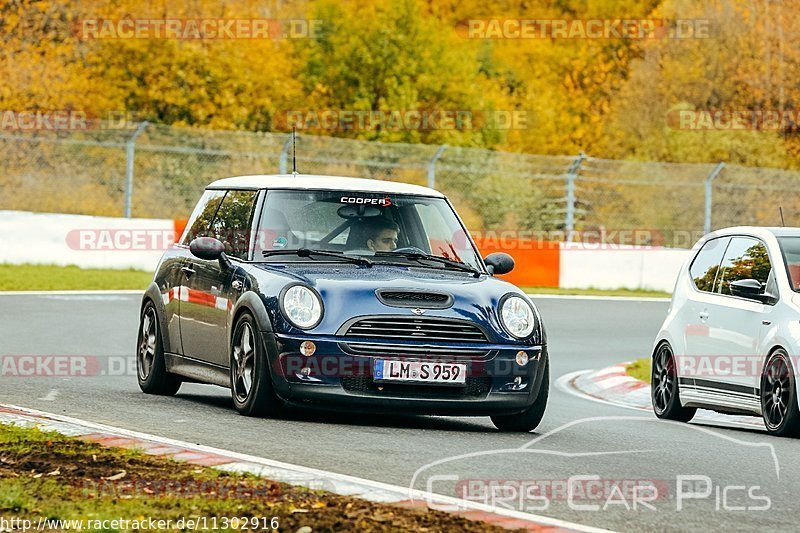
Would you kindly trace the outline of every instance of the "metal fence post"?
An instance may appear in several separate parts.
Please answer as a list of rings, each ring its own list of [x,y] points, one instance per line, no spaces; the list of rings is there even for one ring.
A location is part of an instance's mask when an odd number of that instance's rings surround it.
[[[280,154],[279,161],[279,174],[288,174],[288,154],[289,150],[292,145],[292,137],[290,134],[288,138],[284,143]]]
[[[428,163],[427,168],[427,186],[430,188],[435,188],[435,165],[436,161],[440,158],[445,149],[446,149],[447,145],[441,145],[437,151]]]
[[[126,141],[126,180],[125,199],[124,216],[131,219],[132,213],[132,199],[134,179],[134,165],[135,143],[137,139],[148,125],[148,121],[144,121],[138,125],[132,136]]]
[[[719,162],[709,175],[706,177],[705,184],[705,206],[704,229],[704,234],[707,234],[711,232],[712,202],[712,181],[718,176],[725,166],[725,162]]]
[[[567,240],[571,240],[571,235],[574,230],[575,220],[575,204],[576,200],[575,191],[575,181],[580,171],[581,166],[586,157],[582,151],[571,164],[566,175],[566,197],[565,220],[565,229],[567,233]]]

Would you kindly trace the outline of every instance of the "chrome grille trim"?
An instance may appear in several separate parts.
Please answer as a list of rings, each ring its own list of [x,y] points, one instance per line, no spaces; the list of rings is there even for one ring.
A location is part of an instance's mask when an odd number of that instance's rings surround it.
[[[466,357],[469,358],[481,358],[489,355],[490,351],[472,348],[463,348],[455,346],[439,346],[373,343],[348,342],[339,344],[348,352],[354,354],[370,355],[403,356],[432,356],[451,357],[454,359]]]

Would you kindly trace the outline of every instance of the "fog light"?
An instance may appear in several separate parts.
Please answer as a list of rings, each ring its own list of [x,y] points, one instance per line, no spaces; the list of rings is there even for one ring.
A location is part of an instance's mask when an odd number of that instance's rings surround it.
[[[514,383],[517,387],[518,386],[522,384],[522,377],[519,377],[519,376],[515,378]]]
[[[300,346],[300,351],[302,355],[306,356],[310,356],[314,354],[316,350],[315,344],[311,341],[303,341]]]
[[[528,355],[527,353],[523,351],[519,351],[516,355],[516,363],[520,366],[524,366],[528,363],[529,359]]]
[[[307,377],[309,376],[311,371],[309,367],[306,367],[301,369],[301,375]]]

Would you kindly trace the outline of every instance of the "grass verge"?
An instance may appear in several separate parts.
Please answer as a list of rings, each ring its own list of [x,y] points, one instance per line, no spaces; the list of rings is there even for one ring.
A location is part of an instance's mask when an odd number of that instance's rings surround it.
[[[225,517],[240,517],[239,527],[223,528],[236,530],[271,529],[272,517],[281,531],[485,531],[498,532],[507,530],[447,513],[388,505],[284,484],[245,474],[235,474],[147,455],[135,450],[103,447],[99,444],[36,429],[0,424],[0,517],[32,520],[35,525],[41,517],[57,520],[82,520],[84,528],[88,529],[103,520],[141,521],[141,530],[148,530],[147,520],[173,520],[171,529],[176,530],[178,520],[205,516],[209,525],[214,516],[220,525]],[[241,520],[259,519],[259,528],[241,527]],[[134,529],[129,522],[126,527],[111,527],[118,530]]]
[[[632,362],[626,366],[626,372],[630,376],[645,382],[649,383],[651,378],[651,358],[642,358]]]
[[[598,289],[564,289],[548,287],[521,287],[522,290],[530,294],[565,295],[605,296],[626,297],[641,297],[664,298],[671,298],[671,293],[660,291],[619,289],[614,290]]]
[[[0,291],[53,290],[145,290],[153,277],[153,273],[137,270],[97,269],[84,269],[74,266],[36,265],[18,265],[0,264]]]

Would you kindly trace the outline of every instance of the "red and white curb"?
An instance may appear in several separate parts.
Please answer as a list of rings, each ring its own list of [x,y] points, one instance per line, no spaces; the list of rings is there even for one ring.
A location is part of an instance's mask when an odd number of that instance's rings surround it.
[[[431,508],[456,507],[461,510],[452,513],[474,520],[510,529],[522,529],[530,531],[554,531],[605,532],[606,530],[527,513],[494,507],[451,497],[331,472],[289,464],[258,457],[94,423],[56,414],[0,403],[0,423],[32,426],[95,442],[105,446],[138,449],[147,454],[166,457],[176,460],[233,472],[248,472],[268,479],[382,503],[421,509]]]
[[[626,368],[629,363],[622,363],[598,370],[581,371],[568,374],[559,378],[558,385],[568,392],[605,403],[643,411],[652,412],[652,407],[650,393],[651,389],[649,383],[637,379],[627,374]],[[726,415],[702,409],[697,412],[692,421],[715,423],[732,424],[749,428],[765,429],[762,419],[758,417],[731,415]]]

